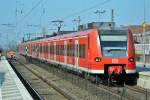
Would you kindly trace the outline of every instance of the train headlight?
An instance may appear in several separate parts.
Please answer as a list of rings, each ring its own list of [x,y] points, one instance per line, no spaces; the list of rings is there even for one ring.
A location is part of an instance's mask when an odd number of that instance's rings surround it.
[[[101,58],[97,57],[95,59],[96,62],[100,62],[101,60]]]
[[[129,62],[134,62],[136,60],[133,58],[129,58]]]

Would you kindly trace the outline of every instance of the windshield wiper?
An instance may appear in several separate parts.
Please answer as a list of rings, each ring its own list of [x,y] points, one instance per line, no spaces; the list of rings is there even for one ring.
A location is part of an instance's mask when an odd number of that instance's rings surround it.
[[[126,49],[121,49],[115,48],[113,49],[109,49],[108,52],[114,51],[118,50],[116,51],[121,51]]]

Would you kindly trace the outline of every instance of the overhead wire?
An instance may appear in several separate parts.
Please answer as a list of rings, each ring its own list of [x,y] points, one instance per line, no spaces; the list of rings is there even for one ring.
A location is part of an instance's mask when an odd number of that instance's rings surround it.
[[[33,11],[35,9],[40,5],[43,0],[39,0],[30,10],[30,11],[26,13],[23,17],[23,19],[22,17],[20,21],[19,19],[19,23],[23,22]]]
[[[90,7],[84,9],[78,12],[73,13],[66,16],[60,19],[64,19],[62,20],[70,18],[74,16],[76,16],[82,13],[82,14],[86,12],[99,6],[101,6],[111,1],[112,0],[105,0],[104,2],[100,2]]]
[[[106,0],[103,2],[97,3],[97,4],[82,10],[81,11],[70,14],[60,19],[64,19],[62,20],[67,19],[76,15],[78,15],[82,13],[84,13],[92,9],[98,7],[96,6],[101,6],[111,1],[112,0]],[[19,23],[23,22],[33,11],[35,9],[41,4],[44,5],[40,2],[43,2],[43,0],[39,0],[31,9],[31,10],[24,15],[23,18],[22,17],[20,21],[19,19]],[[49,0],[47,0],[43,3],[46,4],[46,2]]]
[[[60,19],[64,20],[72,17],[73,17],[82,13],[82,14],[97,7],[100,6],[101,6],[111,1],[112,0],[106,0],[102,2],[100,2],[90,7],[86,8],[82,10],[68,15]],[[22,23],[34,10],[38,7],[39,10],[42,6],[43,8],[43,4],[44,6],[48,0],[46,0],[44,1],[46,2],[42,3],[44,0],[40,0],[26,13],[21,19],[20,21],[19,19],[19,23]],[[42,5],[41,6],[41,7],[38,6]]]
[[[91,10],[100,6],[102,6],[111,1],[113,0],[105,0],[105,1],[97,3],[96,4],[82,10],[68,15],[60,19],[62,20],[63,20],[63,21],[74,17],[79,16],[82,14],[89,12],[87,11],[91,11]]]
[[[36,9],[36,10],[33,12],[33,15],[34,15],[41,10],[40,17],[42,17],[44,13],[45,14],[45,8],[44,8],[44,5],[47,3],[48,0],[46,0],[41,3],[40,7]],[[42,9],[42,10],[41,9]],[[32,18],[33,18],[33,17]],[[40,20],[41,20],[41,19]]]

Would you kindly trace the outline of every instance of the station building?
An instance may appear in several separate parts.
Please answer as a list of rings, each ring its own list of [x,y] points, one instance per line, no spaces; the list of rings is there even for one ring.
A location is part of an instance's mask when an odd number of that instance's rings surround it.
[[[136,54],[138,63],[139,62],[143,62],[143,55],[145,54],[146,63],[150,63],[150,25],[147,26],[145,30],[145,35],[143,35],[143,27],[140,25],[130,25],[132,26],[128,26],[131,30],[133,33],[135,44]]]

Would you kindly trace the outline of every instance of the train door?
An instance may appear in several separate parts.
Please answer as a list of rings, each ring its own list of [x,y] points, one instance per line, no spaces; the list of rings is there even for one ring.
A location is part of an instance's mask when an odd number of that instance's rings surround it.
[[[35,57],[37,57],[38,59],[39,55],[39,48],[38,44],[35,44],[36,49],[34,50],[36,50],[35,53]]]
[[[56,62],[56,42],[54,42],[54,59]]]
[[[41,44],[39,42],[39,59],[41,56]]]
[[[30,50],[32,51],[31,55],[34,56],[34,52],[35,54],[34,49],[34,44],[31,44],[32,49]]]
[[[67,41],[64,41],[64,63],[67,64]]]
[[[47,50],[48,59],[50,59],[50,43],[48,43],[48,52]]]
[[[75,66],[78,67],[79,65],[79,44],[78,40],[75,40]]]
[[[42,41],[41,45],[42,47],[41,57],[42,61],[44,57],[44,51],[43,53],[44,49],[44,46]]]

